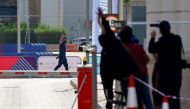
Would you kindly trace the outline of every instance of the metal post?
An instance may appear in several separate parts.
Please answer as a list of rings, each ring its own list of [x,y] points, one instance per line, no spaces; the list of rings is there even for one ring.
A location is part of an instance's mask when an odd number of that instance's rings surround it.
[[[89,23],[89,0],[86,0],[86,45],[90,44],[89,43],[89,25],[88,27]]]
[[[123,0],[119,0],[119,20],[123,20]]]
[[[17,0],[17,53],[21,53],[21,48],[20,50],[21,44],[21,40],[20,27],[20,0]]]
[[[97,54],[97,50],[96,46],[92,47],[95,49],[92,51],[92,90],[93,88],[92,93],[92,102],[93,100],[92,105],[92,109],[97,109],[97,57],[96,52]]]
[[[121,20],[122,22],[123,18],[123,0],[119,0],[118,3],[119,1],[119,8],[118,6],[119,10],[119,14],[118,12],[119,16],[119,20]],[[115,80],[115,91],[120,92],[121,92],[121,87],[120,82],[121,81]],[[121,95],[116,94],[116,98],[121,98],[119,96]],[[120,100],[122,99],[117,99]],[[117,108],[117,105],[116,106]]]
[[[60,4],[61,6],[60,0],[58,0],[58,26],[60,29],[60,6],[61,8]]]
[[[112,0],[108,0],[108,13],[111,14],[112,14]]]

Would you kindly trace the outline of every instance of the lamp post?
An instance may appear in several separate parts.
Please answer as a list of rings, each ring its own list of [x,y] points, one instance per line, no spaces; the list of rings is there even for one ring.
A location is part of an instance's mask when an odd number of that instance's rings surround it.
[[[86,0],[86,45],[90,44],[89,43],[89,25],[88,27],[89,23],[89,0]]]
[[[17,53],[21,53],[21,39],[20,26],[20,0],[17,0]]]
[[[123,0],[119,0],[119,20],[123,20]]]

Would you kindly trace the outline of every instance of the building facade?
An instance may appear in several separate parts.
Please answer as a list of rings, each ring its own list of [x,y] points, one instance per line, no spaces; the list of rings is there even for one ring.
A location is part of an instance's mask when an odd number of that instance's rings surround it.
[[[135,35],[139,40],[142,45],[146,44],[145,43],[145,41],[144,41],[146,38],[147,33],[146,32],[146,25],[140,25],[135,23],[142,22],[146,22],[146,1],[144,0],[131,0],[125,5],[124,6],[124,19],[133,29],[133,31]]]
[[[184,48],[186,52],[190,52],[189,44],[190,40],[189,34],[190,22],[190,6],[189,8],[190,1],[188,0],[147,0],[147,21],[152,22],[164,20],[167,20],[171,22],[172,28],[172,32],[177,33],[175,34],[180,34],[181,37],[184,45]],[[148,26],[147,29],[148,34],[153,28],[152,28]],[[149,38],[147,35],[147,39],[149,40]]]

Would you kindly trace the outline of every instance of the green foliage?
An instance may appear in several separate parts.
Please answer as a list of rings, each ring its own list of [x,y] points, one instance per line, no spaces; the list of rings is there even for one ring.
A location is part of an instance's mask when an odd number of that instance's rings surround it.
[[[5,35],[9,33],[16,33],[17,31],[17,25],[14,23],[10,23],[6,25],[1,25],[0,28],[0,36],[3,35]],[[25,31],[26,29],[27,24],[26,23],[22,23],[21,26],[21,31]]]
[[[61,28],[57,27],[50,26],[47,24],[40,23],[37,27],[37,28],[34,29],[34,31],[36,34],[49,33],[65,33],[66,35],[66,30],[65,29],[60,27]]]
[[[29,32],[34,34],[30,35],[33,40],[30,42],[35,42],[52,43],[58,43],[59,37],[61,37],[57,34],[62,33],[67,34],[67,30],[63,28],[55,27],[53,27],[47,24],[40,23],[36,28],[33,29],[35,30],[29,30],[31,31]],[[17,24],[15,23],[9,23],[5,25],[0,25],[0,43],[16,43],[17,39]],[[21,23],[21,29],[20,27],[21,33],[21,42],[24,43],[26,35],[27,25],[27,23]]]
[[[127,3],[131,0],[124,0],[124,3]]]
[[[57,27],[49,26],[48,24],[40,23],[34,30],[34,32],[37,37],[37,41],[41,43],[50,43],[50,44],[54,43],[58,43],[59,38],[59,36],[60,38],[59,33],[62,33],[67,34],[67,30],[63,28],[59,27]]]
[[[0,28],[0,39],[1,43],[16,43],[17,39],[16,35],[17,37],[17,24],[15,23],[9,23],[5,25],[1,25]],[[21,35],[24,35],[25,33],[27,24],[25,23],[21,23]],[[24,38],[22,38],[22,41],[24,41]]]

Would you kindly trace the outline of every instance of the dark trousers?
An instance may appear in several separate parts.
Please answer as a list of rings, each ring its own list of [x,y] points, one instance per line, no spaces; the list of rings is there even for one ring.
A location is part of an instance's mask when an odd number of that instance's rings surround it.
[[[159,89],[164,93],[167,95],[170,95],[180,97],[180,91],[181,85],[177,84],[165,85],[162,84],[158,89]],[[169,98],[169,105],[170,109],[181,109],[180,106],[180,100],[178,99]],[[159,100],[161,106],[162,100],[162,96],[159,95]]]
[[[152,84],[154,88],[158,89],[159,76],[159,72],[158,63],[156,62],[153,69],[152,80]],[[158,93],[154,91],[152,91],[153,101],[154,105],[157,106],[155,105],[160,105],[160,98]]]
[[[113,95],[113,84],[114,78],[109,75],[105,76],[100,77],[102,78],[102,82],[104,90],[104,93],[107,101],[106,105],[106,109],[112,109]]]
[[[103,87],[104,89],[104,93],[107,101],[106,105],[106,109],[112,109],[113,99],[113,83],[114,79],[115,79],[113,75],[109,74],[111,75],[103,76],[101,75]],[[143,109],[142,104],[142,94],[141,96],[142,89],[142,85],[136,81],[135,83],[136,85],[137,97],[138,107],[139,105],[138,109]],[[127,101],[128,84],[128,79],[119,79],[117,77],[117,81],[118,80],[121,82],[121,87],[124,95]]]
[[[64,66],[66,71],[67,70],[68,71],[69,70],[68,67],[67,59],[65,58],[61,59],[59,59],[58,64],[54,69],[54,71],[58,69],[62,66],[63,63]]]

